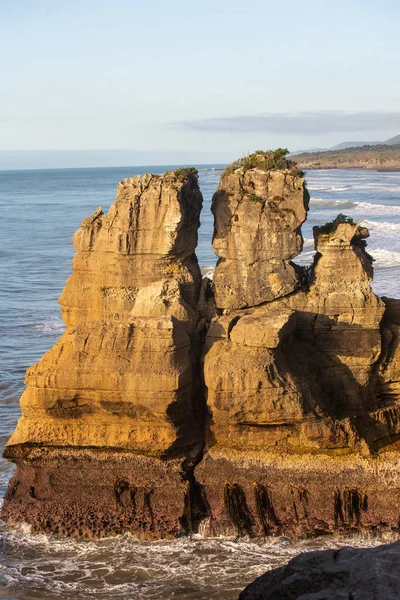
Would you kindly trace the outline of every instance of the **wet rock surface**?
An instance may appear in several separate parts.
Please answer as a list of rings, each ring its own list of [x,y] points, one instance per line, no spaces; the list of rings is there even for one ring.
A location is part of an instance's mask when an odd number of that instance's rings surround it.
[[[268,572],[254,581],[239,595],[239,600],[309,600],[394,600],[400,597],[400,542],[367,549],[345,547],[339,550],[316,551],[302,554],[291,560],[287,566]]]

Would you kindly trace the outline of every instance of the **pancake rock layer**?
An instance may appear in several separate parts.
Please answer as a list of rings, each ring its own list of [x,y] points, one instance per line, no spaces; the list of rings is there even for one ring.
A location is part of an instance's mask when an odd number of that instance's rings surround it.
[[[219,187],[213,199],[212,208],[215,220],[215,227],[213,241],[213,250],[220,257],[214,274],[216,305],[223,309],[234,309],[257,305],[288,294],[298,287],[298,275],[290,260],[301,252],[303,243],[300,228],[306,217],[309,197],[304,182],[304,178],[292,172],[288,169],[283,171],[275,170],[266,171],[254,168],[246,170],[238,169],[231,173],[223,174]]]
[[[35,530],[79,536],[100,536],[130,531],[144,538],[168,537],[199,530],[205,535],[263,536],[273,534],[299,536],[337,531],[397,529],[400,516],[400,300],[381,299],[371,291],[372,261],[366,250],[367,230],[341,214],[334,222],[314,229],[316,255],[312,267],[300,268],[291,261],[302,249],[301,227],[309,205],[303,175],[279,154],[273,155],[280,167],[262,168],[272,163],[268,154],[254,156],[224,173],[211,205],[215,218],[213,248],[220,256],[213,283],[201,277],[195,253],[202,200],[195,170],[186,169],[125,180],[119,184],[116,200],[106,215],[99,209],[84,221],[74,237],[73,272],[60,298],[66,332],[38,364],[27,370],[27,388],[21,399],[22,416],[4,454],[18,465],[2,506],[2,519],[11,524],[27,521]]]
[[[383,301],[371,291],[372,260],[365,249],[368,230],[340,215],[333,223],[314,230],[316,254],[313,266],[297,274],[302,285],[264,298],[264,302],[253,296],[252,302],[230,302],[242,294],[243,282],[251,281],[253,264],[242,261],[240,276],[232,274],[229,303],[225,278],[215,277],[215,294],[217,305],[225,309],[210,324],[204,348],[204,374],[209,414],[205,455],[195,470],[208,510],[208,519],[203,522],[202,529],[206,534],[253,535],[286,534],[295,536],[362,528],[384,529],[398,527],[400,482],[398,443],[400,433],[398,383],[399,300]],[[255,210],[249,197],[244,196],[240,207],[245,231],[254,231],[253,247],[259,244],[256,232],[263,228],[264,213]],[[225,218],[227,200],[219,191],[214,197],[213,210],[216,217],[215,241],[220,234],[219,223]],[[305,205],[301,180],[298,176],[291,185],[297,192],[291,196],[293,214],[300,214]],[[270,261],[261,283],[282,275],[282,263]],[[257,168],[244,173],[240,169],[234,173],[238,191],[243,179],[260,181]],[[239,248],[242,243],[242,229],[236,225],[229,230],[229,248]],[[298,230],[293,229],[285,246],[301,249]],[[262,179],[265,189],[257,189],[259,197],[267,197],[270,176]],[[273,176],[283,181],[289,175],[279,171]]]
[[[188,529],[186,508],[193,494],[192,470],[201,453],[203,407],[200,392],[198,368],[197,300],[201,283],[201,276],[195,253],[202,198],[194,170],[179,170],[160,176],[147,175],[125,180],[119,184],[115,202],[106,215],[99,209],[84,221],[74,236],[75,254],[72,273],[60,298],[66,332],[40,362],[27,370],[27,387],[21,399],[22,416],[4,454],[17,463],[17,473],[11,482],[2,511],[2,518],[11,523],[26,521],[36,530],[88,536],[133,531],[146,537],[172,536]]]

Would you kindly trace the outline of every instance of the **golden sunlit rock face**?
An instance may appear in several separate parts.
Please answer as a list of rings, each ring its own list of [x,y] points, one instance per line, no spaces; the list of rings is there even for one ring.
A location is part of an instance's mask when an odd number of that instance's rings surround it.
[[[122,181],[118,186],[116,201],[105,215],[99,207],[92,216],[85,219],[73,239],[76,252],[73,262],[73,271],[60,298],[66,332],[51,350],[26,373],[27,388],[21,400],[23,415],[8,445],[31,443],[53,446],[120,448],[160,455],[179,442],[179,425],[189,419],[194,400],[192,335],[197,325],[196,305],[201,279],[200,271],[194,254],[202,200],[195,175],[169,173],[162,176],[148,175]]]
[[[303,242],[300,230],[301,224],[305,221],[308,207],[308,196],[303,177],[287,171],[265,171],[258,169],[245,170],[241,168],[222,175],[219,187],[213,199],[212,209],[215,220],[215,228],[213,240],[213,250],[220,257],[214,274],[216,306],[222,309],[235,309],[258,305],[289,294],[299,286],[298,274],[290,261],[301,252]]]
[[[59,300],[67,330],[52,349],[26,373],[27,388],[21,399],[22,416],[7,446],[7,456],[21,457],[20,470],[28,469],[14,499],[28,508],[28,519],[36,528],[74,535],[95,535],[134,529],[145,536],[178,534],[182,530],[188,486],[187,476],[202,449],[204,409],[198,367],[197,301],[201,284],[201,276],[195,253],[202,200],[195,170],[170,171],[162,176],[147,175],[122,181],[118,186],[116,200],[106,215],[99,209],[83,221],[73,240],[76,251],[73,262],[73,271]],[[25,501],[24,495],[31,487],[35,496],[46,502],[47,510],[36,511],[35,502]],[[140,507],[133,516],[131,502]]]
[[[130,531],[143,538],[170,537],[199,530],[206,535],[303,535],[363,528],[384,529],[398,526],[400,410],[400,300],[379,299],[371,290],[372,260],[366,250],[367,230],[342,214],[332,223],[314,229],[316,255],[312,266],[304,269],[291,262],[302,250],[301,225],[305,220],[309,202],[303,175],[286,161],[282,168],[266,169],[244,163],[223,173],[211,206],[215,219],[213,248],[220,257],[213,282],[202,280],[195,252],[202,200],[194,168],[123,180],[118,186],[116,200],[106,215],[100,208],[84,220],[74,237],[73,271],[59,300],[67,330],[53,348],[27,372],[27,387],[21,399],[22,416],[4,454],[18,464],[2,508],[2,518],[11,525],[25,520],[36,531],[91,537]],[[266,164],[270,155],[255,155],[256,164]]]

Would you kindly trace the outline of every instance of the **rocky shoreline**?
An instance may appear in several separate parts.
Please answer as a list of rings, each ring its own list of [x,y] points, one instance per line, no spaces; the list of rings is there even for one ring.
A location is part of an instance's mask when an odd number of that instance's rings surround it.
[[[22,416],[3,454],[18,465],[2,505],[1,518],[8,524],[28,522],[34,531],[81,537],[100,537],[130,532],[144,539],[170,538],[199,531],[204,535],[262,536],[287,534],[294,538],[338,531],[383,531],[399,528],[400,358],[400,300],[380,298],[371,291],[372,261],[366,250],[367,230],[343,215],[324,227],[314,228],[316,255],[312,268],[300,268],[291,261],[302,251],[301,225],[306,220],[309,198],[302,171],[281,152],[254,154],[224,170],[212,206],[215,222],[213,248],[219,258],[213,281],[202,279],[195,252],[202,202],[195,169],[183,169],[124,180],[118,186],[116,201],[105,216],[100,207],[83,221],[73,240],[76,251],[72,273],[59,300],[67,331],[39,363],[27,370],[27,387],[21,399]]]

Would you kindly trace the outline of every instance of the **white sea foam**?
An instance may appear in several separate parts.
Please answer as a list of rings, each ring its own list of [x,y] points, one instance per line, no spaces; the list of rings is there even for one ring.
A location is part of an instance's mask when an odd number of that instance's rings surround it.
[[[386,236],[400,236],[400,223],[385,222],[373,221],[367,219],[363,219],[360,224],[365,226],[369,229],[370,233],[377,234],[382,234]]]
[[[357,203],[349,201],[333,200],[318,198],[311,197],[310,202],[312,209],[338,209],[340,210],[344,208],[351,208],[355,207]]]
[[[353,186],[345,184],[341,185],[334,185],[330,182],[319,182],[318,184],[316,183],[312,183],[307,186],[310,191],[328,191],[326,192],[335,191],[341,191],[339,192],[351,190]]]
[[[400,252],[391,251],[387,249],[383,248],[375,248],[369,247],[368,251],[375,260],[374,266],[377,266],[381,268],[400,267]]]
[[[386,268],[395,268],[400,267],[400,252],[392,251],[385,248],[374,248],[370,245],[367,250],[374,259],[374,267],[379,269]],[[296,263],[301,265],[310,264],[315,254],[315,250],[309,250],[309,247],[305,243],[303,252],[293,260]],[[397,277],[392,273],[390,278],[394,278],[395,287],[398,287]],[[313,240],[306,240],[311,242]],[[385,281],[385,288],[387,284]]]
[[[0,541],[4,549],[4,559],[0,565],[0,576],[11,594],[18,591],[18,598],[29,592],[29,597],[46,597],[50,594],[52,598],[82,598],[159,600],[168,598],[201,600],[206,597],[236,599],[239,591],[248,583],[267,570],[284,564],[300,552],[318,549],[338,548],[344,544],[362,547],[374,546],[393,538],[350,537],[346,538],[323,538],[293,543],[284,538],[271,538],[255,541],[244,539],[238,542],[225,538],[203,539],[195,535],[193,539],[184,538],[167,542],[153,542],[141,543],[126,535],[95,541],[81,541],[40,535],[32,536],[27,528],[21,526],[17,530],[0,533]]]
[[[374,182],[352,181],[351,183],[347,181],[339,182],[339,183],[333,178],[329,178],[317,180],[307,177],[308,183],[308,189],[311,191],[341,192],[350,190],[355,192],[364,190],[371,191],[375,191],[379,193],[400,193],[400,185],[393,184],[393,181],[385,179]],[[394,178],[398,181],[398,177]]]
[[[201,273],[203,278],[207,278],[206,277],[212,280],[214,275],[215,269],[215,267],[214,266],[210,266],[206,265],[200,267]]]
[[[35,325],[34,328],[40,332],[47,334],[61,333],[65,330],[65,326],[64,322],[60,319],[54,319]]]
[[[368,215],[400,215],[400,205],[385,205],[366,202],[353,202],[344,200],[329,200],[318,198],[311,198],[311,204],[314,209],[318,210],[323,209],[324,211],[329,210],[338,210],[339,212],[345,209],[350,209]]]
[[[358,184],[351,185],[348,189],[359,190],[375,190],[379,192],[392,193],[396,193],[400,192],[400,186],[392,185],[388,182],[383,181],[381,182],[374,182]]]
[[[314,248],[314,239],[312,238],[304,238],[303,242],[303,246],[304,250],[307,249]]]

